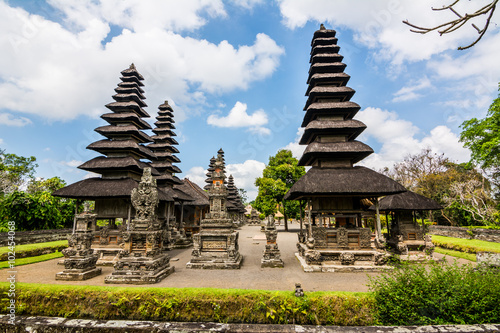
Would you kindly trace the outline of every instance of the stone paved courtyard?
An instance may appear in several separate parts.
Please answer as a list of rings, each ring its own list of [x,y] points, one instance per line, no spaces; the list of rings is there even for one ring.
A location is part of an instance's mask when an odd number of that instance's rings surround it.
[[[340,291],[363,292],[368,291],[367,285],[370,276],[376,276],[376,273],[304,273],[294,254],[296,250],[297,234],[299,227],[297,223],[289,225],[290,232],[285,232],[283,226],[278,226],[278,237],[277,241],[285,264],[285,268],[260,268],[261,260],[266,241],[264,233],[260,231],[260,226],[243,226],[239,231],[240,252],[244,257],[242,268],[238,270],[194,270],[186,269],[186,263],[191,259],[191,248],[170,251],[171,263],[175,268],[175,272],[159,283],[139,286],[118,284],[113,286],[138,287],[202,287],[280,290],[293,290],[296,283],[301,283],[304,291]],[[113,267],[103,267],[101,275],[85,281],[77,282],[55,281],[55,274],[63,270],[63,266],[56,263],[62,259],[56,259],[49,261],[17,267],[17,281],[27,283],[60,284],[97,285],[105,286],[104,277],[108,275],[113,271]],[[0,272],[0,279],[5,281],[8,276],[7,270],[3,268]],[[462,263],[466,263],[466,260],[458,260]],[[438,253],[435,257],[441,257]]]

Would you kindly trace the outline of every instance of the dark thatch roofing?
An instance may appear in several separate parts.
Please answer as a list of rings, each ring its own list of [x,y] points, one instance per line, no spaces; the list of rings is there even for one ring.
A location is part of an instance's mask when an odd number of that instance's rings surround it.
[[[189,202],[188,205],[197,206],[209,206],[209,201],[208,194],[196,184],[190,181],[187,177],[182,180],[182,184],[173,186],[176,189],[178,189],[192,197],[195,200]]]
[[[146,118],[150,117],[148,113],[137,104],[136,102],[132,101],[128,101],[126,102],[113,102],[105,105],[107,108],[115,112],[126,111],[134,110],[140,117],[146,117]]]
[[[338,196],[342,195],[361,196],[365,197],[386,195],[400,193],[406,191],[403,186],[386,176],[365,167],[359,166],[344,168],[319,168],[313,167],[295,183],[285,196],[285,200],[292,200],[317,196]]]
[[[144,143],[153,142],[152,138],[145,133],[139,130],[135,126],[131,125],[125,126],[119,126],[109,125],[107,126],[102,126],[95,129],[96,132],[110,139],[113,139],[119,137],[131,137],[135,138],[139,142]]]
[[[335,159],[335,158],[351,160],[353,164],[363,159],[373,153],[373,149],[367,145],[361,142],[354,140],[353,141],[343,142],[326,142],[328,143],[313,142],[308,145],[298,163],[298,165],[303,166],[312,165],[316,159],[322,158]]]
[[[129,156],[125,157],[110,157],[98,156],[82,164],[77,168],[84,170],[99,173],[104,170],[108,170],[112,171],[117,170],[126,170],[135,171],[142,174],[144,168],[151,166],[134,158]],[[151,167],[151,172],[153,176],[158,176],[159,172],[155,169]]]
[[[318,120],[314,120],[309,123],[306,128],[299,142],[301,145],[310,143],[315,140],[318,135],[330,135],[334,134],[340,136],[344,136],[348,138],[348,140],[353,140],[366,129],[366,125],[360,121],[356,120],[347,120],[343,121],[325,120],[320,121]]]
[[[347,102],[337,102],[321,103],[317,102],[310,105],[307,109],[301,127],[306,127],[309,122],[314,119],[318,116],[327,116],[340,115],[347,119],[352,119],[356,113],[362,108],[356,103],[349,101]]]
[[[338,83],[339,86],[346,86],[347,82],[349,81],[350,77],[349,75],[343,72],[341,73],[318,73],[313,75],[310,79],[309,85],[305,95],[308,96],[311,89],[317,85],[318,84],[325,83],[330,84],[333,82]]]
[[[124,102],[133,101],[137,103],[140,107],[147,107],[147,105],[137,94],[133,93],[119,93],[112,96],[113,99],[118,102]]]
[[[122,112],[118,113],[109,113],[101,115],[101,118],[105,120],[111,124],[126,123],[130,123],[134,124],[137,128],[142,129],[151,129],[151,126],[147,122],[142,119],[138,117],[138,115],[133,112]]]
[[[410,210],[439,210],[444,208],[435,201],[431,199],[410,191],[401,193],[387,196],[380,200],[379,205],[379,209],[383,211]],[[375,210],[375,206],[371,206],[369,210]]]
[[[310,66],[309,75],[307,80],[307,84],[309,84],[312,76],[317,73],[343,73],[347,65],[341,62],[335,62],[333,63],[317,63],[313,64]]]
[[[309,97],[306,102],[304,109],[305,111],[308,107],[308,106],[320,99],[325,99],[336,100],[339,102],[349,101],[349,99],[355,94],[355,90],[349,87],[341,86],[343,87],[329,87],[318,86],[308,89]]]
[[[101,153],[105,155],[111,152],[130,152],[135,154],[140,159],[149,159],[151,160],[156,158],[154,153],[148,148],[142,145],[139,145],[136,141],[132,140],[111,140],[107,139],[94,142],[87,146],[87,149],[93,150]]]
[[[132,190],[138,187],[139,182],[129,178],[113,179],[89,178],[72,184],[55,191],[52,195],[54,196],[85,200],[92,200],[106,198],[130,198]],[[160,189],[158,189],[158,193],[160,201],[173,201],[174,199],[170,194],[166,193]]]

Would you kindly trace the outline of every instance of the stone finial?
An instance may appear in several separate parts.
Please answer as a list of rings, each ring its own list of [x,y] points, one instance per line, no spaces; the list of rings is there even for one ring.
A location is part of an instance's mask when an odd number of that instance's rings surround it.
[[[136,68],[133,62],[132,64],[131,62],[131,66],[130,64],[129,69],[134,69],[135,71]]]
[[[326,30],[325,26],[323,25],[325,24],[321,24],[320,26],[320,30]]]
[[[295,296],[299,297],[303,297],[304,296],[304,292],[302,288],[300,283],[295,283]]]

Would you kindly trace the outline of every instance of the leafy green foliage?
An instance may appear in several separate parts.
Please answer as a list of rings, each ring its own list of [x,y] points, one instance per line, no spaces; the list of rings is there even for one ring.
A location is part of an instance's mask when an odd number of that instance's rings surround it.
[[[479,164],[484,170],[490,170],[497,186],[500,185],[500,101],[500,93],[490,106],[486,117],[482,119],[473,118],[462,123],[461,127],[463,130],[459,140],[465,144],[463,145],[471,150],[471,162]],[[500,83],[499,88],[500,91]]]
[[[287,192],[293,185],[293,184],[305,174],[305,168],[302,166],[298,166],[298,160],[294,158],[290,150],[279,150],[275,156],[270,156],[268,165],[263,171],[263,176],[256,179],[255,184],[259,189],[258,195],[255,201],[255,208],[266,215],[274,215],[277,211],[279,206],[285,217],[285,227],[287,230],[287,217],[296,217],[299,213],[299,202],[295,201],[284,202],[283,198]]]
[[[475,254],[467,253],[459,251],[446,249],[439,247],[435,247],[435,253],[439,253],[447,256],[464,259],[474,262],[478,261],[477,260]]]
[[[71,227],[75,209],[75,204],[73,200],[53,197],[49,192],[44,191],[31,194],[19,190],[5,196],[0,202],[0,231],[7,231],[6,225],[10,221],[16,221],[16,230],[20,231],[27,230],[55,229],[66,227]]]
[[[27,179],[33,178],[34,173],[37,166],[35,157],[24,157],[13,154],[5,153],[5,150],[0,150],[0,196],[18,189]]]
[[[434,263],[427,267],[423,265],[405,265],[390,272],[370,279],[370,287],[374,294],[378,322],[384,325],[423,325],[446,324],[479,324],[500,322],[500,285],[498,281],[500,277],[500,270],[492,268],[482,267],[476,269],[471,266],[442,263]]]
[[[40,243],[30,244],[16,245],[15,250],[16,256],[16,260],[22,258],[37,256],[51,253],[61,251],[68,246],[68,240],[60,240],[62,241],[57,241]],[[8,260],[8,253],[12,250],[7,246],[5,247],[0,247],[0,261],[4,261]]]
[[[16,259],[16,266],[20,266],[25,265],[36,263],[63,257],[62,253],[58,251],[54,252],[41,255],[22,258]],[[5,268],[9,268],[11,264],[7,261],[3,261],[1,262],[0,263],[0,269]]]
[[[369,293],[317,292],[306,293],[305,297],[295,297],[293,291],[274,291],[200,288],[134,288],[30,284],[18,283],[16,299],[17,315],[32,315],[106,319],[152,320],[195,322],[199,321],[280,324],[346,325],[356,326],[373,325],[373,299]],[[8,283],[0,283],[0,293],[5,294],[9,287]],[[6,306],[1,306],[0,313],[6,313]]]

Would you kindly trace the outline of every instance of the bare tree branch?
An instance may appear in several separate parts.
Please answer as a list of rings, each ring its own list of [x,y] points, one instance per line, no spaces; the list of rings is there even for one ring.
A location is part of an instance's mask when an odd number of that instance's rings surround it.
[[[444,6],[441,8],[430,8],[434,11],[450,10],[451,11],[458,16],[458,18],[444,23],[434,27],[430,28],[421,27],[404,20],[403,23],[413,28],[409,30],[416,33],[425,34],[429,32],[437,30],[441,36],[457,30],[470,20],[483,15],[488,15],[483,28],[479,29],[473,22],[471,25],[477,31],[479,35],[474,42],[464,47],[459,47],[458,50],[464,50],[473,46],[480,41],[486,32],[490,24],[491,19],[495,11],[498,0],[493,0],[487,5],[470,14],[460,15],[453,7],[461,0],[457,0],[448,6]]]

